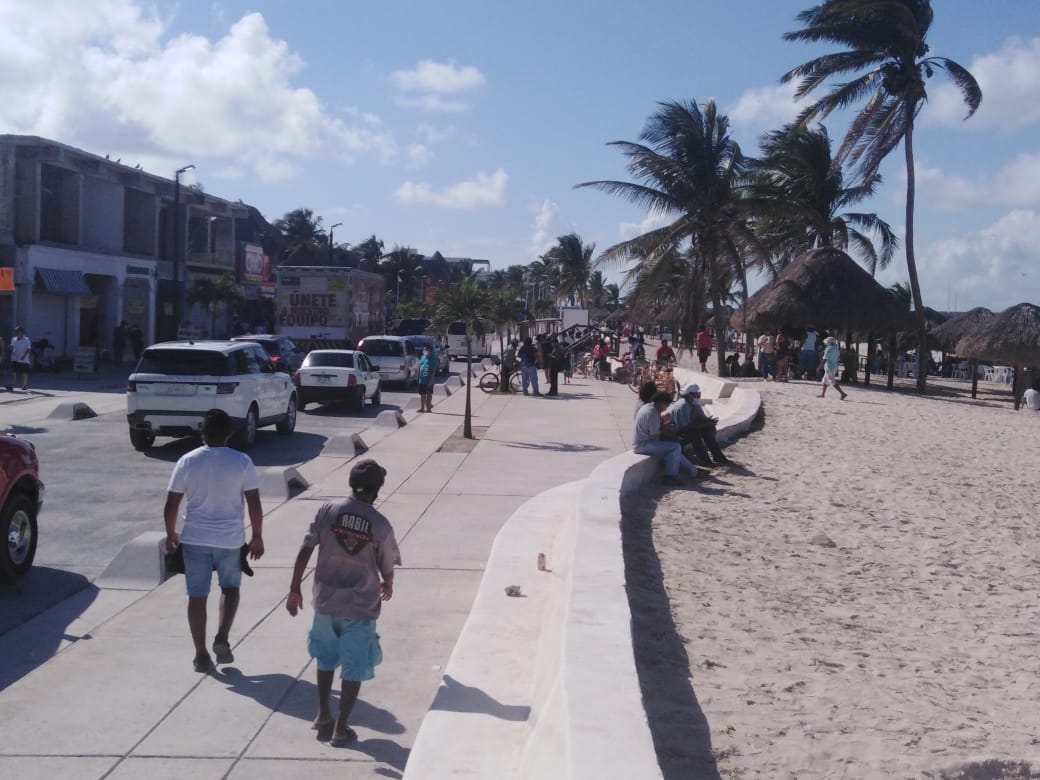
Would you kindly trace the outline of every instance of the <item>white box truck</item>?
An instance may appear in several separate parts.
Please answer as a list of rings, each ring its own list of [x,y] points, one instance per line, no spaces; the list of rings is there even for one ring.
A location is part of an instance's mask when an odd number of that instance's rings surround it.
[[[313,266],[284,266],[276,269],[276,329],[279,334],[289,337],[302,349],[333,348],[353,349],[358,341],[365,336],[384,333],[385,279],[379,274],[348,268]]]

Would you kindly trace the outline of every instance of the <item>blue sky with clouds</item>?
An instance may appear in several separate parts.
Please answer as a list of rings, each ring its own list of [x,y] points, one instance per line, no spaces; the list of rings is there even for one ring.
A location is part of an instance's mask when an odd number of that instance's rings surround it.
[[[753,154],[761,133],[778,127],[798,111],[779,75],[821,51],[780,40],[810,0],[649,0],[640,4],[612,4],[587,0],[439,0],[366,3],[354,0],[177,0],[0,0],[0,132],[42,135],[166,175],[189,162],[208,193],[256,205],[272,221],[297,206],[310,208],[336,229],[336,240],[355,243],[374,233],[387,244],[488,259],[497,267],[529,262],[572,230],[602,249],[639,231],[653,219],[619,199],[573,186],[586,180],[627,178],[623,158],[606,142],[635,139],[660,100],[714,100],[731,119],[733,135]],[[998,310],[1023,300],[1040,301],[1040,34],[1040,3],[1034,0],[936,0],[931,53],[952,58],[972,70],[985,92],[982,107],[970,121],[949,85],[936,78],[915,135],[918,172],[917,252],[926,304],[941,309],[983,305]],[[898,152],[883,169],[886,185],[868,206],[902,233],[905,178]],[[879,277],[885,285],[906,280],[905,263],[900,255]],[[842,133],[840,117],[827,122],[833,139]]]

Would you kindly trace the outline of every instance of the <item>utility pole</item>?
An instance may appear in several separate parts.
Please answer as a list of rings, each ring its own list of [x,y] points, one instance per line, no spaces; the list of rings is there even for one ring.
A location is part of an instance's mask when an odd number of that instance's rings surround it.
[[[185,286],[184,281],[185,271],[181,254],[180,196],[180,176],[196,167],[192,163],[175,171],[174,203],[174,272],[175,294],[174,307],[175,333],[180,331],[185,300],[184,290]]]

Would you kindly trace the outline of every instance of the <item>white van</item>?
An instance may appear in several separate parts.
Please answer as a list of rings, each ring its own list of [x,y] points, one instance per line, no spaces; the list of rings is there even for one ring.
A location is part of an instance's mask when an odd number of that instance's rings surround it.
[[[467,340],[465,324],[460,321],[451,324],[447,331],[447,351],[449,359],[465,359],[467,352]],[[478,359],[491,356],[491,347],[492,339],[488,334],[483,337],[473,339],[470,351],[473,358]]]

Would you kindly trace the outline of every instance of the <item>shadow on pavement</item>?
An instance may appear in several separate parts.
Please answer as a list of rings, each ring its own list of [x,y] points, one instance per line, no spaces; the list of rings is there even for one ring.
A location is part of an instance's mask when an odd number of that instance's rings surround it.
[[[608,448],[602,446],[583,444],[571,444],[556,442],[537,443],[527,442],[511,442],[486,438],[485,441],[493,441],[504,444],[509,447],[525,449],[545,450],[574,453],[577,452],[593,452],[606,450]]]
[[[518,722],[526,721],[530,715],[531,708],[526,705],[509,705],[498,701],[479,688],[465,685],[449,675],[445,675],[441,686],[438,690],[430,709],[453,712],[486,714],[502,720]]]
[[[257,438],[254,447],[247,453],[257,467],[296,465],[319,456],[328,440],[327,436],[296,431],[290,436],[282,436],[273,429],[266,428],[257,432]],[[153,459],[174,463],[183,455],[201,445],[201,440],[197,435],[174,439],[159,439],[153,447],[141,454]]]
[[[67,627],[79,617],[97,597],[99,591],[83,575],[48,567],[33,567],[25,576],[13,582],[0,582],[0,658],[4,659],[0,667],[0,691],[49,660],[59,649],[63,641],[89,639],[90,635],[74,636],[67,634]],[[8,633],[32,620],[31,634],[20,632]]]

